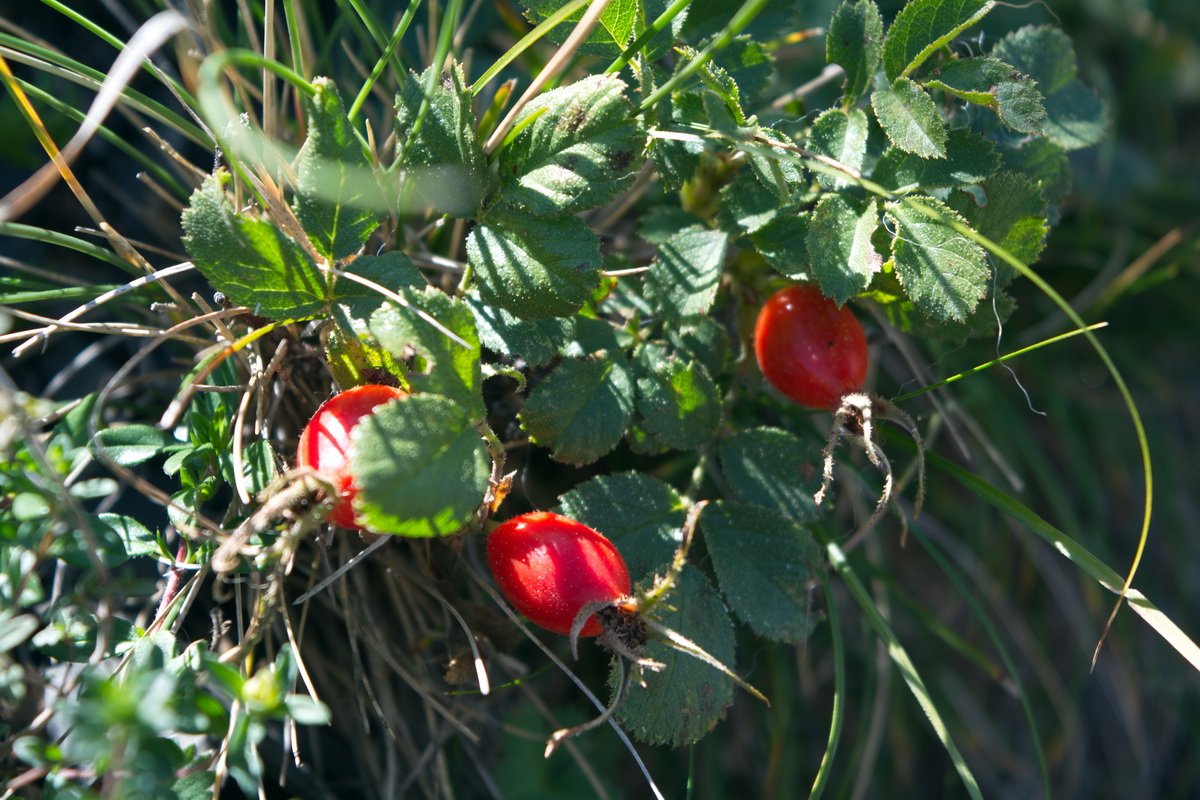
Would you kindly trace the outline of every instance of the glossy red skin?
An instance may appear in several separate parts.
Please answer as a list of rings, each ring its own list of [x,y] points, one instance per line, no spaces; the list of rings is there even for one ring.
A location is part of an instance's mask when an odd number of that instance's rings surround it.
[[[848,307],[838,307],[835,302],[823,296],[817,286],[799,285],[783,289],[770,298],[760,311],[755,328],[755,350],[759,366],[766,379],[784,394],[802,406],[833,410],[839,407],[844,396],[861,390],[866,376],[868,361],[866,339],[862,326]]]
[[[532,512],[508,520],[493,530],[486,541],[490,568],[498,586],[512,605],[533,623],[553,632],[568,635],[581,608],[592,601],[613,602],[631,594],[631,582],[624,560],[611,541],[598,532],[572,519],[548,512]],[[593,615],[584,625],[580,636],[596,636],[604,630]]]
[[[409,396],[404,390],[392,386],[370,384],[352,388],[329,399],[318,409],[301,434],[298,445],[297,466],[311,468],[323,474],[334,484],[336,493],[329,521],[346,528],[363,529],[355,520],[353,501],[359,491],[348,468],[350,435],[355,426],[377,407],[393,400]]]

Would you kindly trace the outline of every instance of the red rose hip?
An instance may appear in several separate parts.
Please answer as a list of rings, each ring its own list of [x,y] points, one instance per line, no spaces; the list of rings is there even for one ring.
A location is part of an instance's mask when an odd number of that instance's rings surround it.
[[[401,389],[384,385],[369,384],[352,388],[329,399],[319,408],[302,432],[298,443],[297,466],[310,468],[322,474],[333,483],[336,493],[328,520],[342,527],[361,529],[355,520],[353,501],[359,490],[350,471],[348,463],[351,431],[377,407],[393,400],[407,397],[408,393]]]
[[[839,308],[835,302],[823,296],[817,286],[799,285],[783,289],[770,298],[760,311],[756,322],[754,343],[757,360],[764,377],[784,394],[802,406],[833,410],[839,407],[844,396],[861,390],[867,372],[867,350],[865,334],[860,323],[848,307]]]
[[[547,512],[532,512],[510,519],[494,529],[487,538],[488,564],[500,590],[513,606],[533,623],[553,632],[568,635],[581,609],[589,603],[601,602],[612,603],[631,594],[631,582],[625,562],[613,543],[598,532],[570,518]],[[597,636],[604,630],[593,615],[583,626],[580,636]]]

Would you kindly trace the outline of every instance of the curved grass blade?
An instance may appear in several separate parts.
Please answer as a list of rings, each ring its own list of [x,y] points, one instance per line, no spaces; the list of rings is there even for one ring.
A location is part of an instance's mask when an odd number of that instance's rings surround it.
[[[970,375],[1045,346],[1081,334],[1108,326],[1108,322],[1100,322],[1092,325],[1066,332],[984,363],[963,372],[908,393],[893,398],[892,402],[898,403],[932,390],[954,382]]]
[[[845,653],[840,620],[829,578],[824,576],[822,583],[826,604],[826,612],[831,634],[834,663],[834,688],[831,726],[827,746],[810,794],[810,800],[819,800],[827,786],[832,769],[832,764],[840,742],[845,712],[846,670]]]
[[[1153,509],[1153,471],[1147,436],[1136,402],[1120,371],[1102,343],[1091,330],[1083,330],[1083,334],[1098,355],[1121,394],[1134,427],[1142,461],[1145,498],[1140,535],[1133,559],[1119,592],[1119,596],[1100,636],[1093,654],[1092,663],[1093,669],[1101,647],[1123,601],[1132,597],[1131,586],[1145,551]],[[951,227],[961,235],[981,246],[1005,262],[1030,281],[1059,307],[1077,328],[1084,329],[1088,327],[1076,311],[1045,279],[1002,247],[958,220],[944,216],[934,209],[910,198],[903,198],[903,202],[915,210]]]
[[[1103,587],[1127,600],[1132,610],[1140,616],[1200,672],[1200,647],[1165,614],[1151,603],[1142,592],[1133,589],[1113,570],[1084,547],[1043,519],[1034,512],[998,488],[967,470],[935,454],[929,453],[925,456],[929,464],[946,472],[980,497],[1042,537],[1059,552],[1080,567]],[[898,435],[892,440],[902,447],[912,447],[911,443]]]
[[[978,783],[958,748],[954,743],[949,731],[915,666],[889,624],[874,604],[867,589],[849,563],[842,549],[821,530],[816,532],[823,542],[831,564],[849,588],[873,629],[886,646],[889,656],[898,669],[944,747],[972,800],[983,800]]]

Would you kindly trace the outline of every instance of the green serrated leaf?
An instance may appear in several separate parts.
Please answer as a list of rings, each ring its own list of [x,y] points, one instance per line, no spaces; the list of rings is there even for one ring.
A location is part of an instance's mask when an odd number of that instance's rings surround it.
[[[589,299],[600,285],[602,264],[599,239],[582,219],[570,216],[554,219],[544,219],[507,207],[493,207],[467,238],[468,259],[477,276],[479,293],[485,301],[505,309],[522,318],[534,319],[575,314]]]
[[[775,193],[782,205],[793,205],[805,191],[804,172],[796,158],[783,148],[796,146],[794,142],[784,134],[769,128],[759,128],[745,133],[760,141],[748,142],[742,146],[748,164],[761,182]],[[762,142],[774,142],[785,147],[780,148]]]
[[[906,294],[923,313],[937,320],[964,320],[986,294],[990,275],[983,248],[964,237],[943,221],[933,219],[900,202],[886,212],[893,223],[892,264]],[[913,199],[948,218],[963,222],[961,217],[940,201],[926,196]]]
[[[410,307],[399,307],[389,302],[372,315],[369,325],[370,335],[398,360],[415,353],[414,370],[405,377],[416,391],[443,395],[454,401],[470,415],[472,422],[482,419],[485,413],[481,392],[482,382],[479,342],[472,311],[462,302],[451,297],[435,287],[427,287],[422,291],[403,287],[397,293],[408,301]],[[470,344],[468,348],[453,340],[417,314],[418,309]]]
[[[670,562],[681,538],[685,517],[683,502],[677,492],[669,485],[637,471],[597,477],[576,486],[559,498],[558,511],[601,532],[617,545],[635,582],[650,579],[654,572]]]
[[[161,454],[165,448],[178,442],[168,434],[150,425],[132,424],[102,429],[97,432],[97,440],[103,447],[104,458],[122,466],[136,466]],[[97,444],[92,442],[91,447],[93,453],[99,457]]]
[[[632,335],[624,329],[605,320],[586,316],[578,316],[573,319],[573,337],[559,348],[559,355],[569,358],[583,358],[594,355],[627,350],[635,343]]]
[[[670,357],[661,346],[649,344],[643,348],[634,362],[637,385],[636,409],[641,418],[640,425],[659,442],[673,449],[685,450],[699,447],[710,440],[721,420],[721,399],[716,385],[703,365]]]
[[[870,89],[881,59],[884,36],[883,22],[878,8],[872,0],[844,0],[833,13],[826,39],[827,63],[837,63],[845,70],[846,76],[843,88],[843,105],[847,110],[857,103]]]
[[[408,537],[425,537],[451,535],[466,526],[481,505],[490,474],[490,463],[484,443],[467,410],[448,398],[429,394],[413,395],[382,406],[355,427],[351,435],[350,468],[361,491],[355,505],[362,518],[373,530]]]
[[[809,277],[810,265],[808,259],[807,241],[811,215],[808,211],[804,213],[780,216],[760,229],[749,237],[755,248],[769,264],[784,275],[797,279]]]
[[[304,248],[269,221],[238,215],[224,190],[231,177],[223,168],[207,178],[193,194],[189,206],[182,212],[183,244],[196,266],[216,290],[222,292],[234,303],[249,307],[254,314],[280,320],[310,317],[322,313],[330,296],[328,281]]]
[[[342,329],[361,337],[367,335],[367,324],[372,314],[383,305],[387,298],[377,290],[344,276],[338,278],[334,286],[334,294],[331,309],[334,319]],[[367,255],[359,257],[346,267],[345,271],[366,279],[386,289],[394,291],[402,287],[421,287],[428,284],[420,272],[404,252],[392,251],[379,256]]]
[[[991,55],[1013,65],[1015,69],[1026,72],[1036,81],[1043,96],[1046,115],[1041,127],[1043,134],[1066,151],[1091,146],[1102,139],[1110,123],[1108,107],[1093,90],[1083,85],[1077,78],[1076,57],[1070,38],[1059,29],[1049,26],[1028,26],[1010,34],[999,40]]]
[[[690,228],[676,234],[660,247],[653,266],[645,277],[646,296],[668,320],[678,321],[706,314],[715,300],[721,277],[728,244],[728,236],[724,233],[698,228]]]
[[[931,159],[919,157],[895,147],[889,148],[880,158],[871,175],[872,180],[889,189],[916,188],[928,189],[980,183],[996,171],[1000,161],[995,145],[982,136],[965,128],[957,128],[949,131],[945,146],[946,158]]]
[[[856,109],[849,111],[839,108],[830,108],[821,114],[815,121],[809,134],[808,149],[813,152],[831,158],[856,171],[861,169],[867,152],[868,118],[864,111]],[[824,189],[831,190],[854,185],[852,180],[820,173],[817,180]]]
[[[638,0],[612,0],[602,13],[594,28],[579,46],[579,51],[586,54],[612,59],[617,57],[646,23],[645,14]],[[531,23],[538,24],[555,12],[563,5],[562,0],[520,0],[526,10],[525,16]],[[547,32],[547,38],[556,44],[562,44],[585,13],[581,10]]]
[[[883,258],[874,248],[872,237],[878,225],[878,211],[873,201],[854,201],[841,194],[829,194],[824,196],[813,211],[807,234],[807,248],[811,273],[818,281],[822,292],[840,305],[861,293],[882,268]]]
[[[1070,162],[1063,148],[1049,139],[1044,137],[1029,140],[1014,150],[1002,150],[1003,166],[1012,171],[1024,174],[1034,180],[1051,209],[1062,201],[1071,189],[1072,173]],[[1052,222],[1055,214],[1050,213]]]
[[[694,175],[700,163],[700,156],[705,148],[704,141],[697,139],[681,139],[650,137],[650,154],[656,171],[669,191],[677,191]],[[704,125],[707,119],[704,104],[700,94],[695,92],[677,92],[659,102],[657,112],[657,126],[662,131],[696,135],[693,126]]]
[[[463,299],[474,315],[480,342],[484,347],[509,358],[523,360],[528,366],[536,367],[548,364],[571,341],[575,326],[572,318],[554,318],[546,320],[523,320],[502,309],[483,302],[473,291]]]
[[[882,60],[885,72],[889,81],[909,75],[931,55],[967,28],[981,20],[994,5],[994,0],[910,0],[899,13],[888,30],[883,46]]]
[[[519,416],[521,425],[533,443],[549,447],[555,460],[576,464],[591,463],[610,451],[624,435],[633,414],[634,380],[629,362],[621,353],[586,359],[570,359],[563,362],[540,384],[534,389]]]
[[[699,740],[720,721],[733,699],[733,681],[715,669],[691,656],[658,642],[652,642],[646,648],[648,657],[665,664],[663,671],[644,673],[645,687],[632,683],[616,713],[622,725],[634,738],[647,743],[678,747]],[[735,652],[734,633],[725,608],[716,592],[702,574],[689,565],[684,570],[666,604],[659,606],[662,624],[694,642],[731,669]],[[616,674],[610,676],[610,688]]]
[[[718,222],[720,229],[734,236],[754,233],[781,216],[791,216],[782,209],[777,195],[765,186],[751,172],[739,171],[732,181],[721,188],[719,195]]]
[[[1046,114],[1042,104],[1042,97],[1033,79],[998,59],[978,57],[957,59],[940,67],[926,82],[927,86],[939,88],[965,101],[992,109],[1006,126],[1019,133],[1034,134],[1040,133]]]
[[[678,207],[665,205],[656,205],[645,212],[638,221],[638,235],[647,242],[656,245],[662,245],[674,235],[683,230],[703,225],[703,220],[696,214]]]
[[[708,317],[703,317],[690,324],[670,326],[666,331],[667,340],[676,353],[701,363],[708,371],[710,375],[717,376],[725,369],[730,348],[729,335],[720,323]]]
[[[948,206],[959,213],[975,230],[1003,247],[1024,263],[1029,264],[1036,260],[1044,245],[1048,229],[1046,217],[1046,204],[1036,182],[1027,175],[1002,170],[985,182],[973,193],[957,192],[948,199]],[[999,273],[999,284],[1004,285],[1015,276],[1015,271],[1003,267]]]
[[[760,93],[767,88],[774,71],[773,59],[768,48],[748,35],[740,35],[733,38],[713,55],[713,63],[722,70],[737,87],[739,100],[751,107]]]
[[[788,516],[776,510],[750,505],[717,501],[706,508],[700,518],[700,525],[721,591],[738,617],[760,635],[779,641],[797,643],[806,640],[816,626],[810,602],[810,588],[816,577],[814,566],[820,562],[820,550],[811,535]]]
[[[293,208],[296,216],[318,252],[330,260],[341,260],[360,250],[379,223],[385,203],[362,145],[355,136],[334,83],[328,78],[319,78],[313,82],[316,92],[309,102],[307,138],[299,153],[295,167],[297,179]]]
[[[819,514],[812,497],[821,485],[821,466],[823,459],[821,448],[814,440],[802,440],[783,430],[763,427],[738,432],[722,439],[719,450],[724,477],[737,499],[746,503],[777,510],[799,523],[816,518]]]
[[[1072,41],[1064,31],[1052,26],[1026,26],[1003,37],[996,44],[991,53],[993,57],[1011,64],[1034,79],[1043,95],[1048,96],[1064,88],[1077,78],[1076,57]]]
[[[438,211],[460,217],[475,217],[481,203],[485,186],[485,166],[482,148],[476,134],[477,121],[472,110],[472,97],[465,85],[461,65],[455,63],[446,75],[438,76],[430,66],[420,77],[410,72],[405,78],[396,99],[396,126],[398,159],[404,170],[403,205],[431,206]]]
[[[948,136],[945,125],[932,98],[924,88],[907,78],[898,78],[888,89],[878,90],[872,94],[872,104],[877,118],[892,144],[901,150],[926,158],[942,158],[946,157],[945,146]]]
[[[624,93],[625,84],[615,73],[591,76],[568,86],[546,92],[525,107],[515,125],[533,119],[501,153],[499,163],[501,200],[541,216],[572,214],[606,204],[630,186],[640,165],[645,139]]]
[[[726,110],[735,126],[746,126],[748,122],[740,98],[740,88],[727,71],[716,63],[712,58],[703,62],[698,71],[699,76],[707,88],[723,102]],[[700,53],[693,47],[683,45],[678,48],[681,63],[695,62]]]

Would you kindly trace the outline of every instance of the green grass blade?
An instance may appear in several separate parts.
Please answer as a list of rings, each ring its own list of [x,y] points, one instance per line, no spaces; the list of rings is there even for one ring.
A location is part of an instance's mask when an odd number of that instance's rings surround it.
[[[1127,412],[1133,424],[1141,456],[1145,497],[1139,541],[1132,562],[1119,592],[1119,598],[1098,641],[1093,657],[1093,665],[1122,600],[1126,598],[1144,554],[1153,512],[1153,471],[1147,435],[1135,400],[1119,369],[1097,336],[1091,330],[1084,330],[1083,334],[1099,357],[1116,385],[1125,403]],[[1055,303],[1079,330],[1087,328],[1083,320],[1071,305],[1041,276],[1002,247],[958,220],[945,218],[935,210],[911,198],[903,198],[902,202],[923,214],[950,226],[959,233],[984,248],[1019,272]]]
[[[133,275],[140,277],[145,274],[142,270],[111,251],[94,243],[65,234],[15,222],[0,222],[0,236],[10,236],[65,247],[109,263]]]
[[[1048,768],[1031,701],[1021,681],[1019,672],[997,629],[970,590],[966,580],[950,562],[946,556],[915,524],[910,522],[908,529],[951,581],[959,595],[965,600],[999,654],[1022,706],[1033,741],[1033,746],[1037,756],[1042,777],[1044,797],[1048,800],[1053,797]]]
[[[1100,322],[1092,325],[1066,332],[1013,352],[1004,355],[998,358],[976,366],[966,371],[908,393],[893,398],[892,402],[899,403],[921,394],[954,382],[968,376],[1045,346],[1081,334],[1107,326],[1108,322]]]
[[[488,83],[501,71],[533,44],[544,36],[553,28],[573,14],[588,5],[591,0],[572,0],[540,23],[507,51],[471,86],[471,94],[476,97]]]
[[[839,615],[829,579],[826,575],[822,582],[826,605],[826,612],[831,634],[834,663],[834,690],[831,726],[827,746],[810,794],[810,800],[819,800],[827,786],[832,770],[832,765],[840,741],[845,712],[846,670],[845,652]]]
[[[927,463],[949,474],[970,490],[1041,537],[1105,588],[1118,595],[1122,593],[1124,582],[1120,575],[1081,545],[1003,491],[967,470],[935,454],[926,453]],[[1200,647],[1181,629],[1153,604],[1139,591],[1129,588],[1124,595],[1132,610],[1140,616],[1200,672]],[[913,447],[911,442],[897,436],[893,440],[902,446]]]
[[[949,731],[916,668],[886,619],[882,616],[872,600],[869,593],[850,564],[840,547],[826,536],[818,532],[832,565],[849,589],[866,616],[869,623],[886,647],[889,656],[898,669],[930,723],[955,767],[970,797],[974,800],[983,800],[978,783],[958,748],[954,743]]]
[[[714,53],[723,48],[739,33],[754,20],[770,0],[746,0],[722,31],[693,59],[641,102],[635,113],[642,113],[687,81],[711,58]]]

